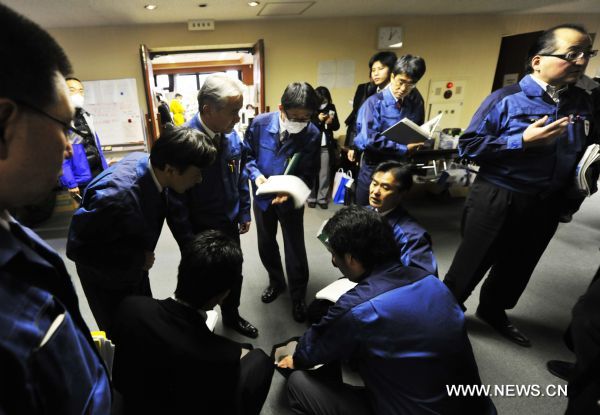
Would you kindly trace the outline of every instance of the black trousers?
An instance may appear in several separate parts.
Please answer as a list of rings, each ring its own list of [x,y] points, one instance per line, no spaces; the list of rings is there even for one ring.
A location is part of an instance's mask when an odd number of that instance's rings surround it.
[[[133,278],[136,282],[117,284],[114,273],[99,270],[95,268],[76,263],[77,272],[84,292],[93,315],[98,325],[99,329],[105,331],[109,340],[111,332],[115,314],[121,301],[129,296],[145,296],[152,297],[151,289],[148,274],[146,271],[139,270],[139,278]]]
[[[270,205],[264,212],[254,202],[253,207],[257,229],[259,256],[268,273],[270,285],[282,289],[286,286],[278,243],[276,239],[278,222],[280,224],[283,236],[286,268],[291,298],[295,301],[304,300],[309,277],[309,270],[305,245],[303,221],[304,207],[297,209],[290,208],[287,201],[284,206]]]
[[[444,282],[454,294],[459,304],[463,304],[488,270],[489,274],[481,289],[480,296],[480,306],[492,312],[513,308],[523,292],[535,267],[557,228],[560,208],[560,196],[556,194],[545,197],[514,192],[501,188],[478,177],[475,181],[465,203],[462,222],[462,239]]]
[[[308,371],[296,370],[289,376],[287,385],[288,389],[288,397],[291,409],[295,414],[337,415],[369,415],[373,413],[370,407],[366,389],[345,384],[341,380],[323,379],[316,374]]]
[[[239,314],[238,308],[239,308],[242,289],[243,277],[241,274],[238,279],[231,288],[229,294],[222,303],[220,307],[223,320],[233,321],[238,318]],[[196,224],[194,227],[194,233],[197,234],[203,231],[212,229],[221,231],[231,238],[240,246],[240,236],[237,224],[230,223],[214,226],[200,226]]]
[[[245,415],[259,415],[266,399],[269,391],[275,366],[271,358],[264,353],[261,349],[253,349],[240,360],[240,377],[237,392],[237,401],[239,409],[238,413]]]

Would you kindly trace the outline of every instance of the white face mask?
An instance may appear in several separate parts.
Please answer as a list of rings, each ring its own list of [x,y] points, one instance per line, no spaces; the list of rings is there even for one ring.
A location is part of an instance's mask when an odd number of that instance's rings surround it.
[[[288,131],[288,133],[292,134],[296,134],[302,131],[308,124],[308,122],[300,122],[290,121],[286,118],[284,117],[281,121],[281,129],[284,130]]]
[[[71,95],[70,98],[71,102],[75,108],[83,108],[84,102],[84,96],[80,94],[73,94],[75,95]]]

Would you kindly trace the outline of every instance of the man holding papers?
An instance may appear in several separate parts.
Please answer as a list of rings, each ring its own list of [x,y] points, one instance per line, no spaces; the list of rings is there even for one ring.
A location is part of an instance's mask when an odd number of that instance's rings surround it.
[[[528,59],[528,74],[519,83],[497,90],[486,99],[475,114],[468,128],[459,139],[459,155],[479,163],[480,169],[466,202],[462,222],[462,241],[444,281],[460,303],[464,303],[489,269],[489,274],[481,289],[477,315],[502,335],[520,346],[531,347],[530,340],[517,329],[508,318],[505,311],[516,305],[546,247],[556,231],[567,191],[574,185],[575,167],[588,145],[595,139],[591,98],[586,92],[573,86],[583,74],[590,58],[596,55],[589,36],[585,29],[577,25],[566,24],[554,27],[544,32],[530,49]]]
[[[246,166],[254,190],[253,207],[257,229],[259,256],[269,275],[269,284],[262,295],[262,301],[268,303],[273,302],[286,286],[279,248],[276,238],[278,222],[283,232],[286,267],[293,307],[292,312],[294,319],[299,322],[305,321],[306,315],[305,296],[309,273],[304,238],[303,217],[304,207],[296,209],[286,194],[270,195],[257,195],[257,190],[260,185],[266,182],[268,177],[273,175],[292,174],[302,179],[305,183],[310,184],[315,173],[314,160],[319,149],[320,137],[319,131],[310,121],[319,104],[315,91],[307,82],[296,82],[288,85],[282,96],[279,111],[258,115],[246,132],[245,142],[249,150],[248,162]]]
[[[422,96],[416,88],[416,84],[424,74],[426,69],[425,62],[420,56],[404,55],[398,59],[392,71],[391,80],[388,86],[382,91],[370,97],[362,106],[357,117],[357,136],[355,140],[355,145],[364,151],[357,183],[357,189],[356,198],[357,204],[364,206],[368,204],[369,187],[373,171],[376,165],[387,160],[400,158],[412,149],[418,147],[420,143],[401,144],[389,139],[381,133],[402,119],[407,118],[418,125],[422,124],[424,120],[424,102]]]

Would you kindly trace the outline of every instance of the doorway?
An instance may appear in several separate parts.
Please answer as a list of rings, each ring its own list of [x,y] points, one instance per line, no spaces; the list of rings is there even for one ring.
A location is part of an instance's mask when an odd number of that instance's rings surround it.
[[[247,87],[244,93],[244,110],[240,116],[242,121],[236,126],[238,133],[243,134],[250,114],[265,112],[264,89],[264,45],[262,39],[255,44],[233,45],[214,47],[161,48],[151,49],[144,45],[140,45],[140,50],[148,112],[146,119],[149,135],[149,147],[158,137],[162,129],[157,110],[156,92],[160,93],[168,105],[179,95],[179,104],[175,102],[173,108],[184,111],[183,117],[187,121],[197,113],[197,94],[207,76],[214,73],[222,73],[243,82]]]

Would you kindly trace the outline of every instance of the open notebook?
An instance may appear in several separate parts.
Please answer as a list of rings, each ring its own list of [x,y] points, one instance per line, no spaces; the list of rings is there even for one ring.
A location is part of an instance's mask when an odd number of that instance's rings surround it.
[[[420,126],[415,123],[408,118],[404,118],[381,133],[386,138],[405,145],[425,141],[431,137],[438,125],[444,113],[437,114],[437,116]]]

